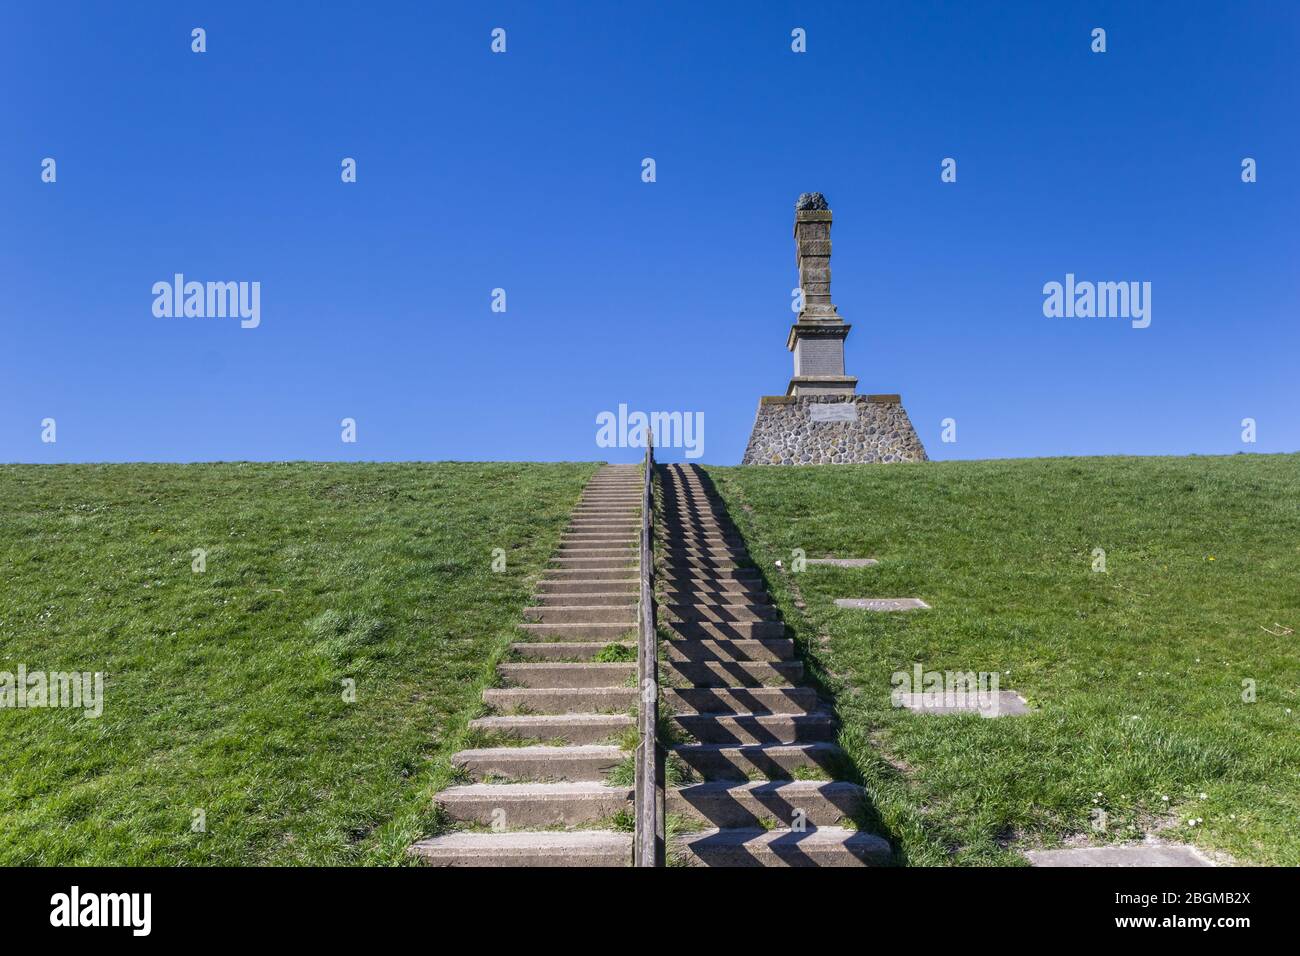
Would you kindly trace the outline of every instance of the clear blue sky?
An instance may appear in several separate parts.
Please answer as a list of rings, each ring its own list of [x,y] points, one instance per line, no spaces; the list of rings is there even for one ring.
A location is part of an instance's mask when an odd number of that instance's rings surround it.
[[[1262,452],[1300,449],[1300,210],[1295,163],[1300,153],[1300,3],[471,4],[5,3],[0,18],[0,461],[303,459],[633,459],[637,452],[597,449],[595,415],[618,407],[705,412],[705,462],[738,462],[761,394],[781,394],[788,380],[793,201],[801,191],[824,191],[835,213],[833,298],[852,327],[846,358],[862,392],[899,392],[932,458]],[[151,285],[180,271],[189,279],[261,281],[261,327],[245,331],[234,320],[153,317]],[[1153,323],[1043,317],[1042,285],[1070,272],[1082,279],[1151,281]],[[1241,418],[1258,420],[1258,444],[1241,444]],[[358,183],[340,182],[342,157],[358,160]],[[1258,183],[1241,183],[1241,158],[1258,160]],[[507,29],[507,54],[489,52],[492,28]],[[958,160],[958,182],[940,183],[942,158]],[[357,420],[357,444],[340,442],[341,418]],[[1107,53],[1090,52],[1092,27],[1107,29]],[[957,444],[939,442],[944,417],[957,419]],[[190,30],[206,28],[208,52],[192,54]],[[508,312],[489,311],[492,288],[506,288]],[[57,159],[57,183],[41,183],[42,158]],[[44,417],[57,419],[57,444],[40,442]],[[790,51],[792,28],[807,30],[807,54]],[[641,182],[641,159],[656,159],[657,183]]]

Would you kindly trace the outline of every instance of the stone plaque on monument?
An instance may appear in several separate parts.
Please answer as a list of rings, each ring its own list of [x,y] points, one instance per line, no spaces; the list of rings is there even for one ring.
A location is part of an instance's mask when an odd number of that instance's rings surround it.
[[[857,403],[820,403],[808,405],[809,419],[813,422],[857,422]]]

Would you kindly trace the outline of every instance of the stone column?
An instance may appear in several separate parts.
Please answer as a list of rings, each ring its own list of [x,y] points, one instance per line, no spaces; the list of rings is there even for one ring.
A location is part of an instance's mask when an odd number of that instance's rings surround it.
[[[851,395],[855,394],[857,378],[845,375],[843,345],[851,326],[843,322],[831,300],[830,271],[832,213],[821,193],[804,193],[797,202],[794,232],[800,287],[803,294],[803,306],[788,336],[787,348],[794,353],[794,375],[788,386],[787,395]]]

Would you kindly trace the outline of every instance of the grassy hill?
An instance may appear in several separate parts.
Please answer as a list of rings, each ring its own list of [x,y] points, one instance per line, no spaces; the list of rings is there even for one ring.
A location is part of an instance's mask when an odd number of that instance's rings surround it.
[[[793,469],[709,468],[811,661],[839,696],[843,743],[856,759],[883,822],[908,863],[1016,863],[1015,847],[1123,839],[1149,832],[1229,853],[1241,862],[1300,865],[1300,455],[1236,457],[1055,459]],[[1030,716],[995,719],[917,715],[890,707],[891,674],[920,662],[927,670],[998,671],[1003,689],[1019,690],[1038,710]],[[906,614],[875,614],[837,609],[833,598],[921,596],[934,609]],[[775,571],[776,559],[789,565],[796,547],[809,556],[872,556],[879,567],[849,570],[812,566],[799,575]],[[1243,681],[1255,682],[1256,702],[1243,701]],[[1093,571],[1097,548],[1105,550],[1106,572]],[[807,607],[796,607],[796,585]]]
[[[450,757],[594,464],[265,464],[0,467],[0,670],[105,671],[105,710],[98,720],[67,710],[0,710],[0,863],[269,864],[399,863],[410,840],[436,829],[428,796],[446,781]],[[1251,862],[1300,864],[1300,638],[1274,625],[1300,629],[1300,455],[1227,458],[1035,460],[789,469],[709,468],[816,672],[838,696],[843,738],[905,863],[1015,863],[1023,846],[1120,839],[1155,831]],[[994,720],[916,716],[889,707],[890,675],[917,662],[932,670],[995,670],[1038,709],[1032,716]],[[833,608],[833,597],[922,596],[933,610],[879,616]],[[797,547],[809,555],[876,556],[879,568],[778,573]],[[505,550],[506,571],[491,571],[494,548]],[[192,570],[194,548],[206,549],[206,570]],[[1095,548],[1106,550],[1106,573],[1093,571]],[[1257,701],[1242,701],[1243,680],[1255,681]],[[346,679],[355,681],[355,703],[343,699]]]
[[[288,464],[0,466],[0,671],[104,671],[103,716],[92,720],[73,710],[0,710],[0,864],[326,864],[398,861],[409,842],[431,830],[429,794],[440,785],[454,741],[531,593],[529,581],[545,565],[593,464]],[[505,550],[505,572],[490,570],[495,547]],[[206,570],[195,574],[193,549],[206,549]],[[344,701],[345,679],[355,680],[355,702]]]

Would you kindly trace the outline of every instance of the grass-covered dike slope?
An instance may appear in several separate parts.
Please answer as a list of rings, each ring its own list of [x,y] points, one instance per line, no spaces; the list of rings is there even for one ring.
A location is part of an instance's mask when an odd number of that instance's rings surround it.
[[[96,720],[67,709],[0,709],[0,864],[324,864],[400,862],[407,845],[435,828],[430,795],[445,783],[450,753],[516,623],[594,464],[285,464],[0,466],[0,671],[102,671],[105,675],[103,714]],[[492,572],[493,548],[504,550],[506,569]],[[193,550],[205,549],[206,570],[195,574]],[[355,680],[355,702],[345,701],[346,679]]]
[[[1241,863],[1300,865],[1300,455],[1226,457],[1052,459],[876,466],[708,468],[811,661],[838,695],[843,743],[854,758],[904,862],[912,864],[1017,864],[1024,848],[1133,839],[1146,834],[1224,852]],[[1002,688],[1021,692],[1037,710],[1029,716],[992,719],[914,714],[890,707],[891,675],[918,662],[927,670],[999,671]],[[896,615],[835,609],[834,597],[923,597],[933,609]],[[796,576],[773,567],[778,558],[788,567],[796,547],[809,556],[877,557],[882,563],[866,570],[811,567]],[[1105,550],[1105,573],[1093,570],[1097,548]],[[1256,701],[1243,701],[1244,681],[1254,681]],[[807,610],[795,607],[792,583],[802,592]]]

